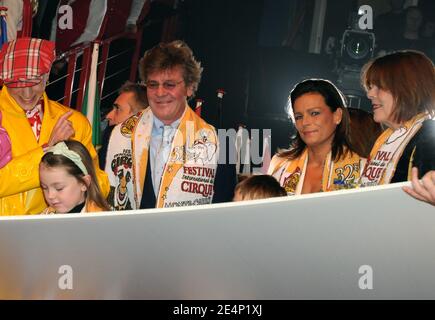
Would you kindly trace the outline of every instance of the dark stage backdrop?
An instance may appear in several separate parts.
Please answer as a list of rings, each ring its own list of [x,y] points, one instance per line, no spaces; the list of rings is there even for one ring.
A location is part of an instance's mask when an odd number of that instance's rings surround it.
[[[285,111],[285,107],[289,91],[296,82],[308,77],[319,77],[331,79],[331,61],[325,56],[307,53],[306,45],[295,49],[281,45],[274,34],[270,19],[277,13],[270,10],[270,1],[256,0],[241,0],[237,1],[227,0],[185,0],[181,9],[179,36],[187,42],[204,67],[203,78],[196,96],[205,100],[202,110],[203,117],[218,128],[218,119],[216,90],[221,87],[226,93],[223,100],[223,128],[237,127],[241,122],[251,128],[272,129],[272,149],[288,146],[289,139],[293,129]],[[312,13],[307,13],[307,19],[311,25]],[[290,13],[278,15],[284,20]],[[287,21],[279,21],[280,25],[287,25]],[[191,106],[195,105],[192,99]]]

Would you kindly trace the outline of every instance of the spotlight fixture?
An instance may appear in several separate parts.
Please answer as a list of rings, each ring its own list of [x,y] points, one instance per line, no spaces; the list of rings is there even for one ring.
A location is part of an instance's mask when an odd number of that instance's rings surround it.
[[[374,54],[375,44],[375,37],[374,33],[370,32],[354,30],[346,30],[343,34],[341,42],[341,61],[344,65],[357,67],[359,68],[367,62],[372,58]]]

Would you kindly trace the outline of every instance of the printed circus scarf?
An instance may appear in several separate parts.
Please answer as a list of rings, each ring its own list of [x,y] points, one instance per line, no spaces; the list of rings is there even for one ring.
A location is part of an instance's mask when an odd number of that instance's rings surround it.
[[[214,181],[217,167],[218,153],[218,141],[215,129],[195,114],[187,105],[172,143],[170,155],[165,167],[156,201],[156,207],[174,207],[191,205],[208,204],[212,202],[214,190]],[[144,183],[146,176],[153,120],[152,109],[148,108],[115,127],[110,137],[105,170],[108,174],[111,187],[109,198],[109,203],[117,210],[138,209],[142,198]]]
[[[375,143],[361,178],[360,184],[362,187],[380,185],[389,183],[394,175],[397,164],[400,159],[405,148],[408,143],[420,129],[424,121],[430,117],[424,114],[419,114],[407,122],[402,126],[395,130],[389,128],[382,133]]]
[[[355,187],[360,177],[361,169],[363,167],[365,159],[360,157],[355,153],[345,152],[345,156],[336,161],[331,160],[331,152],[329,152],[326,158],[322,178],[322,191],[331,191]],[[307,147],[299,158],[292,160],[275,156],[273,157],[268,173],[276,178],[289,195],[297,195],[301,194],[305,177],[306,169],[308,161],[308,152]]]

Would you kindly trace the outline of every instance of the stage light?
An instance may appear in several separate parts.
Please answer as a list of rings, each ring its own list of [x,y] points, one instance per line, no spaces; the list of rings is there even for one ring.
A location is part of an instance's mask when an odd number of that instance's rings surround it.
[[[375,45],[375,37],[374,33],[370,32],[355,30],[346,30],[343,34],[341,42],[341,62],[345,67],[345,69],[351,69],[355,68],[358,69],[372,58],[374,53]]]

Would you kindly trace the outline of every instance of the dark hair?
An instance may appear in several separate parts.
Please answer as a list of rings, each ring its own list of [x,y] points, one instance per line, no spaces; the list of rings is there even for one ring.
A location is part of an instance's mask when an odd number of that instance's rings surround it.
[[[382,128],[380,124],[375,122],[372,115],[368,112],[361,109],[351,108],[347,108],[348,112],[350,116],[350,139],[356,151],[356,153],[365,158],[369,157],[371,150],[375,142],[382,132]]]
[[[394,98],[395,106],[392,115],[394,121],[398,123],[402,123],[409,120],[419,113],[427,112],[432,118],[435,114],[435,72],[433,62],[422,52],[411,50],[404,50],[395,52],[375,59],[371,61],[364,66],[361,79],[364,87],[368,91],[371,86],[375,85],[379,88],[390,92]]]
[[[69,141],[64,141],[68,148],[69,149],[77,153],[80,157],[91,179],[89,186],[87,186],[86,199],[88,201],[94,202],[97,206],[109,212],[110,207],[102,195],[98,182],[92,159],[89,152],[83,144],[74,140],[67,140]],[[41,163],[47,167],[52,168],[57,167],[61,167],[65,168],[69,175],[73,176],[80,182],[87,185],[83,178],[85,175],[79,167],[70,159],[60,154],[53,154],[52,152],[48,152],[41,158]]]
[[[148,101],[146,92],[146,88],[144,85],[136,83],[130,81],[126,81],[121,87],[119,90],[119,94],[125,93],[129,93],[129,92],[133,93],[136,103],[138,108],[136,108],[131,112],[135,113],[139,112],[139,111],[148,107]]]
[[[280,186],[277,180],[273,177],[269,175],[254,175],[245,179],[236,185],[234,192],[238,192],[243,200],[263,199],[266,198],[275,197],[286,196],[287,194],[284,188]]]
[[[201,63],[196,60],[191,49],[187,45],[186,43],[180,40],[176,40],[169,43],[161,43],[146,51],[143,57],[140,61],[139,68],[139,73],[143,82],[147,81],[148,75],[157,71],[172,69],[178,66],[182,68],[184,81],[187,86],[192,86],[193,92],[193,96],[197,89],[200,81],[203,68],[201,67]]]
[[[345,146],[349,152],[356,152],[349,138],[349,115],[347,111],[345,97],[338,88],[329,81],[321,79],[307,79],[297,84],[292,90],[290,94],[289,101],[290,105],[288,109],[289,115],[295,125],[296,122],[294,116],[294,112],[293,107],[296,100],[304,94],[313,93],[320,94],[324,99],[326,104],[333,113],[340,108],[342,111],[342,121],[337,125],[332,143],[332,159],[337,160],[344,156],[345,156]],[[298,158],[303,152],[306,147],[305,143],[300,136],[300,134],[296,131],[290,146],[290,150],[286,150],[279,153],[279,156],[291,159]]]

